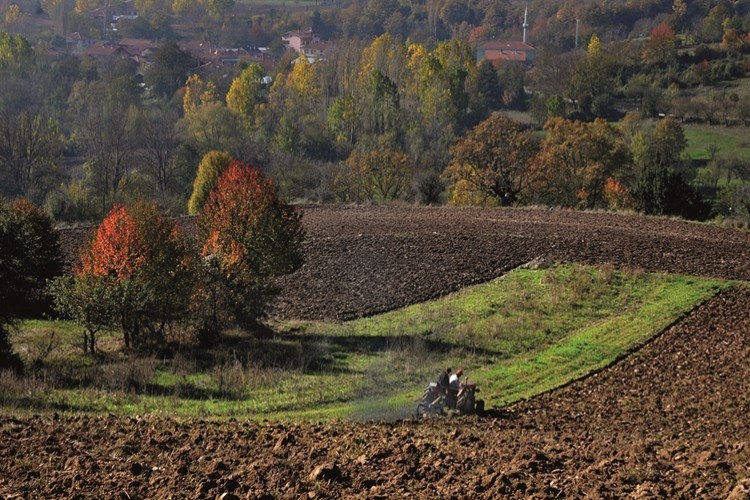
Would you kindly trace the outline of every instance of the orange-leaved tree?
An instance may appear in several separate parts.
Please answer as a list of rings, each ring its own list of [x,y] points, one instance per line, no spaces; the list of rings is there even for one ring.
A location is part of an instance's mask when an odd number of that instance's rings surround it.
[[[197,219],[198,236],[203,259],[205,303],[209,309],[203,311],[202,340],[208,343],[219,330],[223,313],[229,313],[240,326],[253,326],[264,315],[269,299],[275,294],[274,277],[292,272],[302,265],[304,232],[300,214],[280,197],[272,180],[255,167],[235,161],[220,176],[215,190],[211,192]]]
[[[442,174],[448,181],[452,204],[460,205],[473,204],[508,206],[514,204],[525,188],[529,177],[530,164],[539,147],[538,142],[528,130],[520,124],[500,115],[493,115],[473,128],[461,141],[455,144],[451,151],[451,161]]]
[[[572,121],[561,118],[551,118],[544,127],[548,134],[542,143],[542,147],[533,164],[533,174],[532,187],[535,195],[542,201],[552,205],[573,206],[584,208],[604,207],[604,185],[610,177],[623,180],[632,174],[632,158],[625,144],[621,131],[602,119],[597,119],[593,122]]]
[[[75,266],[73,277],[62,280],[54,286],[58,308],[85,326],[84,350],[95,352],[95,334],[105,325],[118,325],[122,329],[125,348],[140,347],[148,343],[162,342],[167,329],[187,311],[192,292],[192,257],[190,247],[174,222],[162,217],[155,203],[140,203],[130,207],[115,206],[98,227],[93,237],[81,252],[79,265]]]

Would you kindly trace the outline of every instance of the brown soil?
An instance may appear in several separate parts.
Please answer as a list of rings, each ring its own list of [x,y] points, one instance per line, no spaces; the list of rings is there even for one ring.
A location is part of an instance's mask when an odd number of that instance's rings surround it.
[[[594,497],[747,498],[750,491],[750,427],[745,422],[750,409],[750,291],[736,287],[703,304],[637,353],[599,373],[564,388],[481,417],[369,423],[300,424],[190,421],[181,423],[164,417],[122,418],[96,416],[0,418],[0,497],[55,498],[82,496],[129,498],[353,498]],[[750,275],[748,233],[667,220],[559,211],[380,208],[311,208],[304,211],[308,234],[308,264],[285,283],[278,316],[352,318],[431,297],[496,276],[536,256],[658,271],[747,279]]]

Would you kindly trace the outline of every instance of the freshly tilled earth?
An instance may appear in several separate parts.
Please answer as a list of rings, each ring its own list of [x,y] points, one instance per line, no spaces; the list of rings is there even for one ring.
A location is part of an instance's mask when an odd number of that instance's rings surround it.
[[[292,424],[243,421],[177,421],[163,417],[124,418],[100,416],[0,418],[0,498],[95,498],[476,498],[602,498],[750,498],[750,367],[750,290],[736,286],[701,305],[638,352],[593,376],[533,399],[477,417],[362,423],[353,422]],[[485,281],[537,256],[626,268],[747,280],[750,275],[749,236],[746,232],[662,219],[565,211],[332,207],[309,207],[303,212],[308,234],[306,266],[285,280],[275,315],[282,317],[346,319],[370,314],[448,293],[468,284]]]

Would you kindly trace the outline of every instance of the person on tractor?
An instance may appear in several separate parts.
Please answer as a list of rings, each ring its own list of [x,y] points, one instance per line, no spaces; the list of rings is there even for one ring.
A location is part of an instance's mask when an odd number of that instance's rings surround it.
[[[438,380],[438,386],[442,395],[445,396],[449,387],[450,379],[453,370],[449,367],[443,372],[442,372]]]
[[[458,369],[455,373],[451,374],[449,378],[449,382],[446,399],[447,406],[450,408],[455,409],[458,394],[460,386],[460,378],[463,373],[462,369]]]

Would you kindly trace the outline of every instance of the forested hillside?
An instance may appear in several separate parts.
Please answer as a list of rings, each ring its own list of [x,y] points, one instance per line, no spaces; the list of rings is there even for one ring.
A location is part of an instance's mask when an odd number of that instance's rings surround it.
[[[37,2],[4,0],[0,5],[0,150],[1,194],[8,198],[24,197],[45,208],[57,221],[99,220],[115,205],[151,198],[173,216],[187,212],[199,164],[216,151],[269,172],[288,200],[375,202],[398,200],[411,202],[496,205],[541,204],[587,208],[629,209],[701,219],[748,216],[750,167],[746,141],[725,139],[725,130],[744,130],[750,120],[750,1],[551,2],[463,1],[248,2],[195,0],[115,2],[44,0]],[[718,139],[695,150],[695,125],[719,128]],[[479,50],[485,44],[519,43],[524,38],[527,43],[497,58]]]

